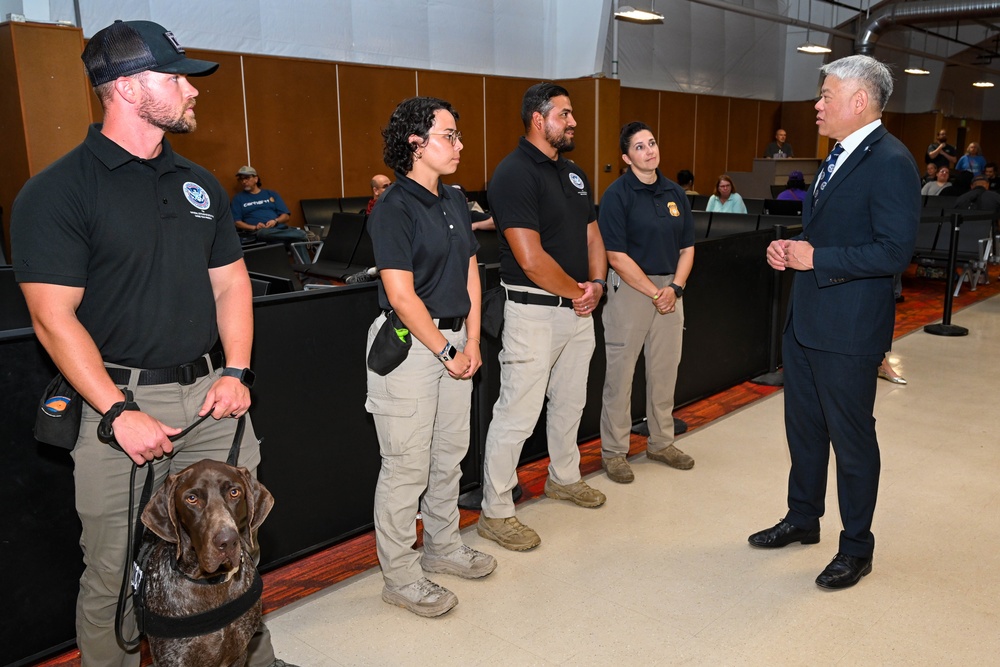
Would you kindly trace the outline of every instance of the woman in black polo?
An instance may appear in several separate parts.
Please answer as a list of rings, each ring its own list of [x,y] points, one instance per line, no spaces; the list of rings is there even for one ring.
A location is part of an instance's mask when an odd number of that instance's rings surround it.
[[[384,578],[383,600],[424,616],[439,616],[458,604],[455,594],[427,579],[423,572],[446,573],[468,578],[484,577],[497,566],[494,558],[463,545],[459,531],[458,495],[462,461],[469,446],[472,377],[482,364],[479,348],[481,291],[475,254],[477,247],[464,197],[458,190],[441,185],[440,177],[457,171],[462,143],[456,124],[458,115],[447,101],[420,96],[401,102],[383,131],[385,164],[395,170],[395,182],[382,194],[367,223],[380,273],[379,300],[383,312],[372,323],[367,341],[369,350],[389,311],[394,311],[414,340],[406,359],[384,377],[368,369],[366,409],[373,415],[379,439],[382,464],[376,489],[374,513],[377,551]],[[414,549],[417,511],[423,513],[424,557]]]
[[[605,335],[606,369],[601,418],[602,464],[612,482],[627,483],[635,478],[627,460],[631,422],[631,392],[634,370],[640,351],[644,351],[646,375],[646,411],[650,434],[647,446],[647,458],[681,469],[691,469],[695,460],[674,446],[673,401],[683,335],[682,294],[694,262],[694,225],[687,197],[682,188],[659,173],[659,147],[649,127],[637,121],[623,126],[619,143],[628,171],[608,187],[600,202],[599,225],[608,255],[607,303],[602,314]]]

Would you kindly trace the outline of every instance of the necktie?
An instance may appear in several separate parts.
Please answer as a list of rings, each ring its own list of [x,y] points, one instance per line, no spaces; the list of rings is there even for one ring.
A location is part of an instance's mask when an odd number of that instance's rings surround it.
[[[834,170],[839,156],[844,152],[844,147],[838,142],[825,160],[818,178],[818,182],[813,192],[814,206],[818,200],[820,194],[827,186]]]

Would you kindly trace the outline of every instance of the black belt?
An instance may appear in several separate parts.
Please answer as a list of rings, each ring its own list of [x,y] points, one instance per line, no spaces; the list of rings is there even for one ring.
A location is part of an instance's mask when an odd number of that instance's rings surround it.
[[[449,330],[457,332],[462,330],[466,317],[449,317],[447,318],[433,318],[436,325],[440,330]],[[388,315],[390,311],[383,310],[383,315],[389,316]]]
[[[144,386],[177,383],[183,385],[193,384],[196,380],[223,366],[224,353],[220,350],[210,353],[211,368],[205,358],[201,357],[192,362],[172,367],[140,370],[139,375],[138,386]],[[105,368],[116,385],[129,385],[132,370],[124,368]]]
[[[564,297],[552,295],[543,295],[527,292],[523,292],[511,290],[507,290],[508,299],[517,303],[529,305],[534,305],[555,306],[573,308],[572,300]]]

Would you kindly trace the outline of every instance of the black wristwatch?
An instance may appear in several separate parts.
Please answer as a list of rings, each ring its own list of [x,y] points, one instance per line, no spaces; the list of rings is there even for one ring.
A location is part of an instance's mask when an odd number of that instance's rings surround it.
[[[669,283],[669,287],[673,289],[678,299],[683,297],[684,290],[681,286],[674,283]]]
[[[607,293],[607,284],[605,280],[598,278],[596,278],[589,281],[595,283],[602,287],[604,295]]]
[[[226,367],[222,372],[222,376],[234,377],[239,379],[242,384],[248,388],[252,388],[255,381],[255,374],[251,369],[247,368]]]
[[[449,341],[444,348],[440,353],[434,354],[438,359],[444,363],[454,359],[458,351]]]

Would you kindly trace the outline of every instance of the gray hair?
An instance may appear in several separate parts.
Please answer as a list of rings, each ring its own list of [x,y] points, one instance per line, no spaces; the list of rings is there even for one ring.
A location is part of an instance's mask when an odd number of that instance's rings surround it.
[[[854,79],[858,81],[866,90],[877,106],[880,113],[883,111],[893,91],[893,82],[891,72],[886,65],[869,56],[861,55],[852,55],[827,64],[820,68],[821,74],[825,76],[833,76],[842,80]]]

